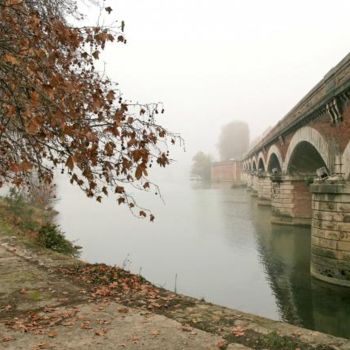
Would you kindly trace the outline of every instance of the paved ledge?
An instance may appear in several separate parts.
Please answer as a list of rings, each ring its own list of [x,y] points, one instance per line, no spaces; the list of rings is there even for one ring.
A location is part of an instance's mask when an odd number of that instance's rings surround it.
[[[238,350],[251,349],[350,350],[350,340],[339,338],[219,306],[157,288],[145,281],[136,292],[125,289],[122,294],[115,294],[111,288],[119,284],[117,280],[100,288],[84,282],[86,270],[90,271],[96,268],[106,271],[106,276],[114,271],[112,267],[105,265],[90,265],[61,255],[39,250],[33,251],[17,242],[16,238],[4,238],[0,238],[0,349],[7,349],[133,349],[204,349],[221,349]],[[132,281],[144,281],[141,277],[125,273],[122,283],[127,277]],[[66,271],[79,271],[76,275]],[[97,275],[103,279],[105,276]]]
[[[329,194],[350,194],[350,186],[344,182],[340,182],[338,181],[334,183],[328,182],[330,181],[324,181],[326,182],[322,182],[311,184],[310,187],[310,191],[313,193],[317,193],[324,194],[322,193]]]

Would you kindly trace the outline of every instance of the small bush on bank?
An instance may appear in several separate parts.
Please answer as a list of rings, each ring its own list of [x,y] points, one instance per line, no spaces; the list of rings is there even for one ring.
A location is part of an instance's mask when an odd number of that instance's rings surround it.
[[[7,204],[7,208],[10,213],[13,214],[13,218],[17,226],[21,229],[26,230],[35,231],[39,229],[40,225],[34,218],[34,208],[27,203],[25,198],[22,193],[14,188],[11,188],[8,195],[4,198]]]
[[[33,201],[33,196],[27,194],[31,192],[22,191],[15,188],[10,188],[8,195],[2,200],[0,200],[0,213],[1,219],[4,223],[8,223],[12,228],[12,234],[16,233],[42,247],[67,255],[77,257],[79,256],[81,247],[75,245],[67,239],[64,234],[57,225],[52,222],[57,213],[49,206],[50,201]],[[50,195],[42,195],[41,198],[48,198]]]
[[[37,240],[40,245],[48,249],[54,250],[54,251],[75,257],[79,256],[81,247],[75,245],[71,242],[65,238],[64,233],[60,229],[58,225],[52,224],[49,224],[42,226],[38,232]]]

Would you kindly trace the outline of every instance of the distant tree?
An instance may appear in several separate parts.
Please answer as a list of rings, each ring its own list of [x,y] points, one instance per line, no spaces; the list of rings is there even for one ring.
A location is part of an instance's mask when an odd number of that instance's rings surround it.
[[[191,172],[192,175],[196,175],[201,176],[202,180],[209,181],[211,178],[211,171],[212,157],[208,154],[206,154],[201,151],[200,151],[195,154],[195,155],[192,160],[193,162]]]
[[[124,43],[124,21],[112,28],[97,25],[92,27],[70,25],[65,18],[72,17],[79,19],[75,0],[0,0],[0,186],[5,183],[19,187],[27,186],[32,172],[36,172],[39,183],[52,184],[56,168],[69,175],[70,181],[82,189],[89,196],[101,202],[102,196],[115,195],[118,202],[136,210],[135,214],[143,217],[147,216],[147,211],[137,207],[132,194],[135,188],[143,190],[152,189],[157,190],[148,179],[148,171],[153,162],[164,168],[169,162],[168,142],[174,144],[176,138],[156,122],[156,115],[164,112],[160,104],[143,105],[130,103],[123,98],[117,84],[110,80],[96,65],[107,43],[116,42]],[[111,14],[112,8],[102,6],[100,16]],[[153,214],[148,216],[153,220]],[[131,191],[126,188],[132,186]]]
[[[246,122],[239,121],[234,121],[222,127],[221,133],[219,139],[218,147],[221,160],[240,159],[244,153],[248,150],[249,144],[249,128]]]

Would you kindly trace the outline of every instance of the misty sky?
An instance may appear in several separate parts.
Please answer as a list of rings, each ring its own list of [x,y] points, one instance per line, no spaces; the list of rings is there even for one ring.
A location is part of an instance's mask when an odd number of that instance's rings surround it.
[[[171,0],[110,0],[105,3],[112,6],[114,16],[126,22],[127,45],[113,45],[103,57],[107,64],[107,73],[119,83],[125,96],[139,102],[165,102],[166,114],[160,121],[173,131],[180,132],[187,143],[187,154],[190,158],[198,149],[214,153],[221,125],[236,119],[247,121],[253,139],[279,120],[335,65],[348,53],[350,41],[350,0],[284,0]]]

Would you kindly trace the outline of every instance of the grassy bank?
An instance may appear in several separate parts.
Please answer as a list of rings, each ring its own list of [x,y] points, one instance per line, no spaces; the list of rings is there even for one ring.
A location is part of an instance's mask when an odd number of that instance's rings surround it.
[[[29,246],[33,248],[43,248],[52,250],[69,256],[78,257],[80,252],[81,247],[68,240],[60,228],[55,222],[55,218],[58,213],[50,206],[44,206],[29,200],[23,194],[12,189],[7,196],[0,197],[0,229],[3,235],[15,236]]]

